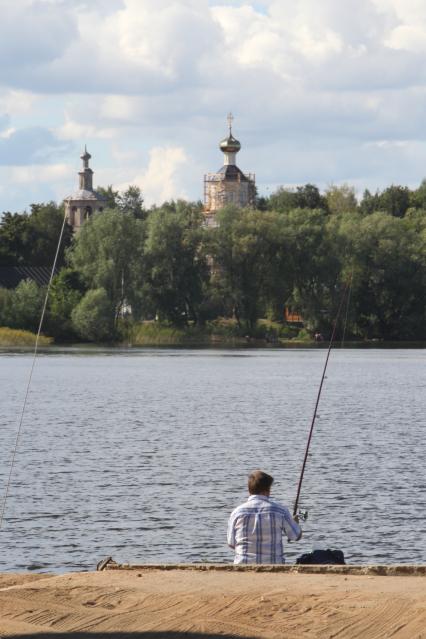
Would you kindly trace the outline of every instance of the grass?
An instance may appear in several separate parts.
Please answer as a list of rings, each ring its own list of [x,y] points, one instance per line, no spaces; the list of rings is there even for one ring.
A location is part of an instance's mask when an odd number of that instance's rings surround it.
[[[261,319],[249,339],[245,327],[239,327],[234,319],[226,318],[219,318],[209,322],[203,327],[192,326],[179,328],[153,321],[143,322],[128,326],[123,333],[124,340],[135,346],[169,346],[191,344],[222,344],[242,345],[257,340],[261,342],[276,343],[292,341],[309,342],[309,337],[306,331]]]
[[[205,331],[196,327],[178,328],[152,322],[144,322],[133,326],[130,330],[129,341],[133,346],[151,346],[158,345],[169,346],[190,343],[200,343],[205,342],[208,337]]]
[[[0,327],[0,346],[35,346],[36,335],[29,331],[12,329],[7,327]],[[53,339],[50,337],[40,336],[39,341],[39,346],[46,346],[52,343]]]

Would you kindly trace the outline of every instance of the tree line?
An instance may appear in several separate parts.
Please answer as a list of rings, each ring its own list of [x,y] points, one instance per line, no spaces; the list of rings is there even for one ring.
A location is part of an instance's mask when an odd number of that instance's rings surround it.
[[[236,331],[243,335],[257,335],[261,317],[280,323],[285,334],[284,309],[290,309],[302,316],[305,331],[329,334],[344,287],[350,281],[350,300],[346,310],[346,335],[358,339],[419,340],[426,339],[426,181],[415,190],[396,185],[373,194],[366,190],[359,203],[351,186],[332,186],[323,194],[311,183],[294,189],[280,188],[268,198],[258,198],[256,209],[240,209],[230,205],[217,213],[217,227],[205,228],[201,203],[175,201],[147,209],[137,186],[119,194],[110,187],[102,190],[109,208],[91,217],[75,237],[67,226],[59,256],[59,269],[54,278],[48,304],[45,331],[59,340],[119,340],[123,325],[152,319],[178,327],[207,325],[221,318],[233,318]],[[0,266],[51,266],[64,214],[62,206],[49,203],[33,205],[29,213],[4,213],[0,225]],[[0,325],[36,330],[45,290],[31,281],[24,281],[14,290],[0,289]]]

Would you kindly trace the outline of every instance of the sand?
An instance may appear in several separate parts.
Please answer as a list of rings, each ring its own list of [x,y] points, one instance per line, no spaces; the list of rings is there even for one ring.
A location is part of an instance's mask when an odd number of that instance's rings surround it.
[[[426,638],[426,576],[375,576],[367,575],[229,572],[185,570],[140,570],[134,571],[111,571],[87,573],[70,573],[62,575],[0,574],[0,637],[70,637],[91,639],[105,637],[144,639],[166,637],[177,639],[232,637],[284,639],[320,637],[325,638]]]

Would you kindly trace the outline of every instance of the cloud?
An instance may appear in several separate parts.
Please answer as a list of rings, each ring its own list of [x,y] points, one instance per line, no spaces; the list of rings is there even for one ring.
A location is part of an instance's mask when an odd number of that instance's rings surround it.
[[[31,203],[44,202],[52,200],[61,201],[70,188],[70,176],[74,175],[71,165],[63,164],[15,166],[0,166],[0,216],[2,211],[22,211],[28,209]]]
[[[29,74],[39,65],[48,63],[62,56],[64,52],[77,35],[77,25],[76,20],[71,11],[64,11],[60,2],[33,2],[29,0],[20,0],[13,2],[2,0],[0,4],[1,15],[0,30],[0,59],[9,63],[1,66],[1,76],[6,79],[13,80],[13,74],[20,70]]]
[[[0,112],[3,112],[15,115],[29,113],[37,100],[37,96],[27,91],[15,90],[0,90]]]
[[[188,196],[182,185],[183,181],[182,176],[183,171],[188,168],[188,159],[183,148],[175,147],[155,147],[150,150],[148,167],[141,173],[134,176],[132,180],[118,185],[119,190],[123,190],[131,184],[137,185],[141,188],[145,202],[148,205],[159,203],[172,199],[187,198]]]
[[[10,135],[0,138],[0,165],[5,165],[9,166],[14,165],[19,166],[19,165],[42,164],[47,163],[54,155],[67,151],[69,146],[60,141],[49,131],[41,127],[30,127],[13,131]]]
[[[101,11],[102,3],[34,2],[18,3],[4,25],[0,25],[0,40],[5,39],[0,55],[8,56],[10,64],[0,69],[0,78],[14,86],[48,92],[75,91],[88,93],[97,92],[121,92],[133,94],[164,91],[183,83],[192,83],[199,74],[200,59],[211,54],[218,42],[218,29],[211,19],[206,0],[181,0],[177,3],[166,0],[123,0],[114,11]],[[19,54],[14,50],[19,46]]]
[[[0,161],[13,156],[19,164],[51,163],[55,153],[68,163],[75,164],[76,148],[87,142],[94,153],[94,167],[100,182],[118,186],[136,181],[152,202],[186,193],[194,200],[202,196],[202,173],[219,168],[220,160],[217,143],[226,131],[225,116],[230,109],[235,115],[234,132],[244,145],[239,160],[242,170],[255,170],[260,188],[268,184],[363,180],[384,186],[399,171],[399,181],[416,182],[423,176],[426,97],[426,14],[423,0],[207,0],[17,0],[14,4],[1,0],[9,17],[0,24],[0,54],[8,62],[0,66],[0,112],[10,116],[0,121]],[[68,183],[75,184],[73,170]]]

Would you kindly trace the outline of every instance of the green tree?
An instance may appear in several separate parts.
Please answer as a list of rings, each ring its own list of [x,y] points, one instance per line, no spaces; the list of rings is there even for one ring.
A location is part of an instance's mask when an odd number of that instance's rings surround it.
[[[325,194],[328,210],[333,214],[351,213],[357,211],[358,205],[354,187],[352,187],[346,184],[339,186],[331,186],[326,190]]]
[[[0,265],[7,266],[52,266],[55,255],[64,218],[64,211],[63,206],[58,206],[53,202],[42,204],[32,204],[30,214],[24,213],[5,213],[1,219],[0,226]],[[66,248],[71,244],[72,236],[72,229],[66,223],[58,256],[57,267],[64,265],[64,256]]]
[[[141,190],[138,186],[130,185],[128,189],[121,194],[118,195],[117,200],[117,206],[122,212],[131,214],[138,219],[143,219],[147,216],[143,206],[143,199]]]
[[[152,210],[147,221],[147,236],[145,246],[145,272],[146,284],[144,289],[151,304],[152,311],[162,319],[166,319],[176,325],[187,324],[190,320],[196,323],[200,320],[199,309],[203,299],[203,289],[208,276],[207,262],[203,249],[202,214],[199,206],[180,201],[165,204],[160,208]]]
[[[363,214],[368,215],[380,210],[380,195],[378,190],[373,195],[367,188],[363,194],[360,204],[360,210]]]
[[[74,242],[72,249],[69,254],[70,265],[78,271],[85,286],[89,289],[104,289],[111,303],[111,307],[115,323],[130,304],[133,316],[137,319],[140,315],[142,307],[141,291],[142,287],[143,263],[143,248],[145,236],[145,227],[142,221],[134,218],[131,214],[122,213],[117,210],[108,210],[103,212],[94,214],[82,227]]]
[[[38,287],[36,283],[30,280],[23,280],[16,288],[11,295],[9,308],[5,323],[11,328],[17,328],[36,332],[38,329],[46,291],[43,287]]]
[[[417,220],[397,218],[382,212],[363,217],[340,220],[340,232],[351,247],[353,280],[350,308],[354,329],[361,337],[391,339],[424,339],[426,335],[425,325],[426,267],[425,241],[426,237],[425,226],[421,229]]]
[[[383,211],[395,217],[403,218],[410,205],[410,190],[406,187],[392,185],[387,188],[380,194],[379,203],[379,210]]]
[[[12,299],[13,291],[5,288],[0,287],[0,326],[10,326],[11,321],[11,311]]]
[[[113,185],[108,185],[106,188],[101,186],[97,187],[96,192],[103,198],[104,202],[104,208],[109,209],[114,209],[118,208],[118,203],[119,191],[115,191],[112,186]]]
[[[238,323],[248,334],[254,331],[258,319],[271,307],[275,315],[281,315],[285,301],[291,290],[292,286],[288,271],[289,259],[284,217],[275,212],[267,212],[239,209],[232,207],[227,207],[218,214],[219,226],[210,231],[209,249],[213,260],[212,286],[223,298],[228,314],[234,315]]]
[[[298,186],[296,190],[288,189],[281,187],[274,193],[270,196],[268,204],[268,209],[282,212],[287,212],[296,208],[305,209],[319,209],[328,210],[327,199],[321,195],[317,186],[308,183],[302,186]]]
[[[89,290],[73,310],[71,315],[73,328],[82,339],[90,341],[111,341],[115,337],[114,314],[114,307],[106,291],[102,288]]]
[[[342,271],[342,259],[340,253],[333,244],[329,226],[335,216],[330,216],[323,210],[307,210],[297,209],[288,213],[285,217],[285,222],[290,239],[289,252],[292,264],[291,269],[294,275],[294,287],[289,303],[293,309],[302,315],[306,326],[311,331],[318,330],[326,334],[330,332],[340,299],[342,287],[341,275]]]
[[[55,202],[50,202],[45,204],[31,204],[31,213],[29,217],[26,241],[29,246],[29,265],[34,266],[52,266],[56,252],[64,217],[64,210],[63,205],[59,206]],[[70,246],[72,239],[72,228],[66,223],[58,255],[57,267],[64,266],[64,258],[66,249]]]
[[[410,207],[426,210],[426,179],[423,179],[421,183],[417,189],[411,191],[410,196]]]
[[[406,187],[392,185],[381,192],[377,190],[375,194],[371,194],[369,190],[365,191],[360,204],[360,210],[365,214],[371,214],[375,212],[382,212],[387,213],[395,217],[403,217],[410,205],[412,197],[410,190]]]
[[[29,260],[31,248],[27,241],[29,222],[28,214],[5,212],[0,219],[0,266],[16,266],[30,264]]]
[[[48,311],[46,319],[46,331],[49,335],[62,340],[69,340],[75,338],[75,333],[71,317],[72,311],[79,303],[85,292],[85,288],[82,283],[78,272],[68,268],[63,268],[53,279],[49,294],[48,305]]]

